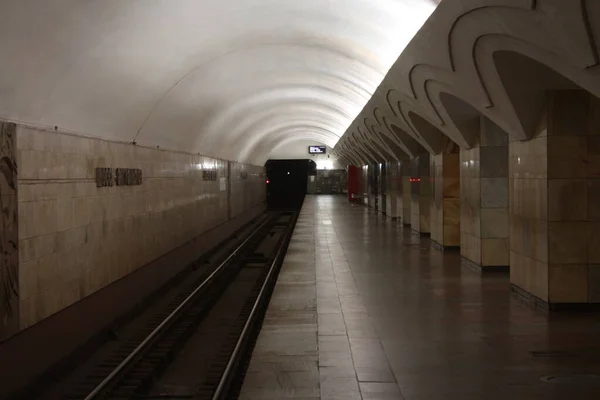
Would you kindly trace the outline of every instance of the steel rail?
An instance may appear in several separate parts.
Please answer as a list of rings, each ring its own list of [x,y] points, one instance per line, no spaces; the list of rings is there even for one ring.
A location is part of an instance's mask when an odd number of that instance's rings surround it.
[[[271,220],[267,219],[230,254],[194,291],[183,300],[181,304],[166,317],[131,353],[101,382],[86,396],[84,400],[92,400],[105,389],[114,378],[129,364],[132,359],[138,355],[151,340],[155,338],[166,325],[177,316],[184,307],[216,276],[247,243],[251,239]]]
[[[234,370],[235,363],[237,362],[252,325],[271,279],[273,275],[282,252],[285,251],[287,242],[293,232],[291,228],[282,241],[271,265],[265,281],[262,285],[258,295],[235,346],[226,366],[225,370],[213,395],[211,400],[220,400],[225,390],[231,374]],[[295,216],[290,225],[292,228],[295,224]]]

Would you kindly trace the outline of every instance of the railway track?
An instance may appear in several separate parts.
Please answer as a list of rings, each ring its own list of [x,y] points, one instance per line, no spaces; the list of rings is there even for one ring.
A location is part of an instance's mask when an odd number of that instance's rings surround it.
[[[257,334],[297,217],[293,212],[276,212],[265,219],[222,261],[211,266],[192,282],[186,282],[176,294],[131,334],[114,345],[111,351],[86,369],[86,373],[61,390],[60,397],[54,394],[50,397],[74,400],[125,399],[218,399],[235,398],[241,382],[239,377]]]

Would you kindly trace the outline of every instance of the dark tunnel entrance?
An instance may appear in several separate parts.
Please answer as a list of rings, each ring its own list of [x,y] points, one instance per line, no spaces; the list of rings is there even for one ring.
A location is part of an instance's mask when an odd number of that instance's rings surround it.
[[[316,165],[312,160],[303,159],[301,160],[268,160],[265,165],[267,178],[267,205],[268,209],[301,209],[307,189],[308,176],[316,170]]]

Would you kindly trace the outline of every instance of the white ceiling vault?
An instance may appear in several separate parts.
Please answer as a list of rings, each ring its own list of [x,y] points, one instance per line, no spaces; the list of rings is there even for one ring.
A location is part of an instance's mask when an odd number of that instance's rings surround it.
[[[288,154],[297,147],[299,156],[306,157],[306,144],[326,144],[332,148],[366,103],[398,56],[432,12],[440,0],[0,0],[0,118],[34,125],[55,126],[67,131],[170,149],[197,152],[211,156],[260,164],[280,151]]]

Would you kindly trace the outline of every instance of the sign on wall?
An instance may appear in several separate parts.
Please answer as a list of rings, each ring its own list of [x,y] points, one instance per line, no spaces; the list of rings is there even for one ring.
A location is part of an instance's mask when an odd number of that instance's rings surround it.
[[[141,185],[142,181],[142,173],[141,169],[116,168],[116,182],[117,186],[128,186]]]
[[[215,170],[203,170],[203,175],[202,173],[203,179],[203,180],[208,181],[216,181],[217,179],[217,171]]]
[[[96,186],[99,187],[126,186],[142,185],[142,169],[118,168],[114,169],[104,167],[106,168],[96,168]]]

